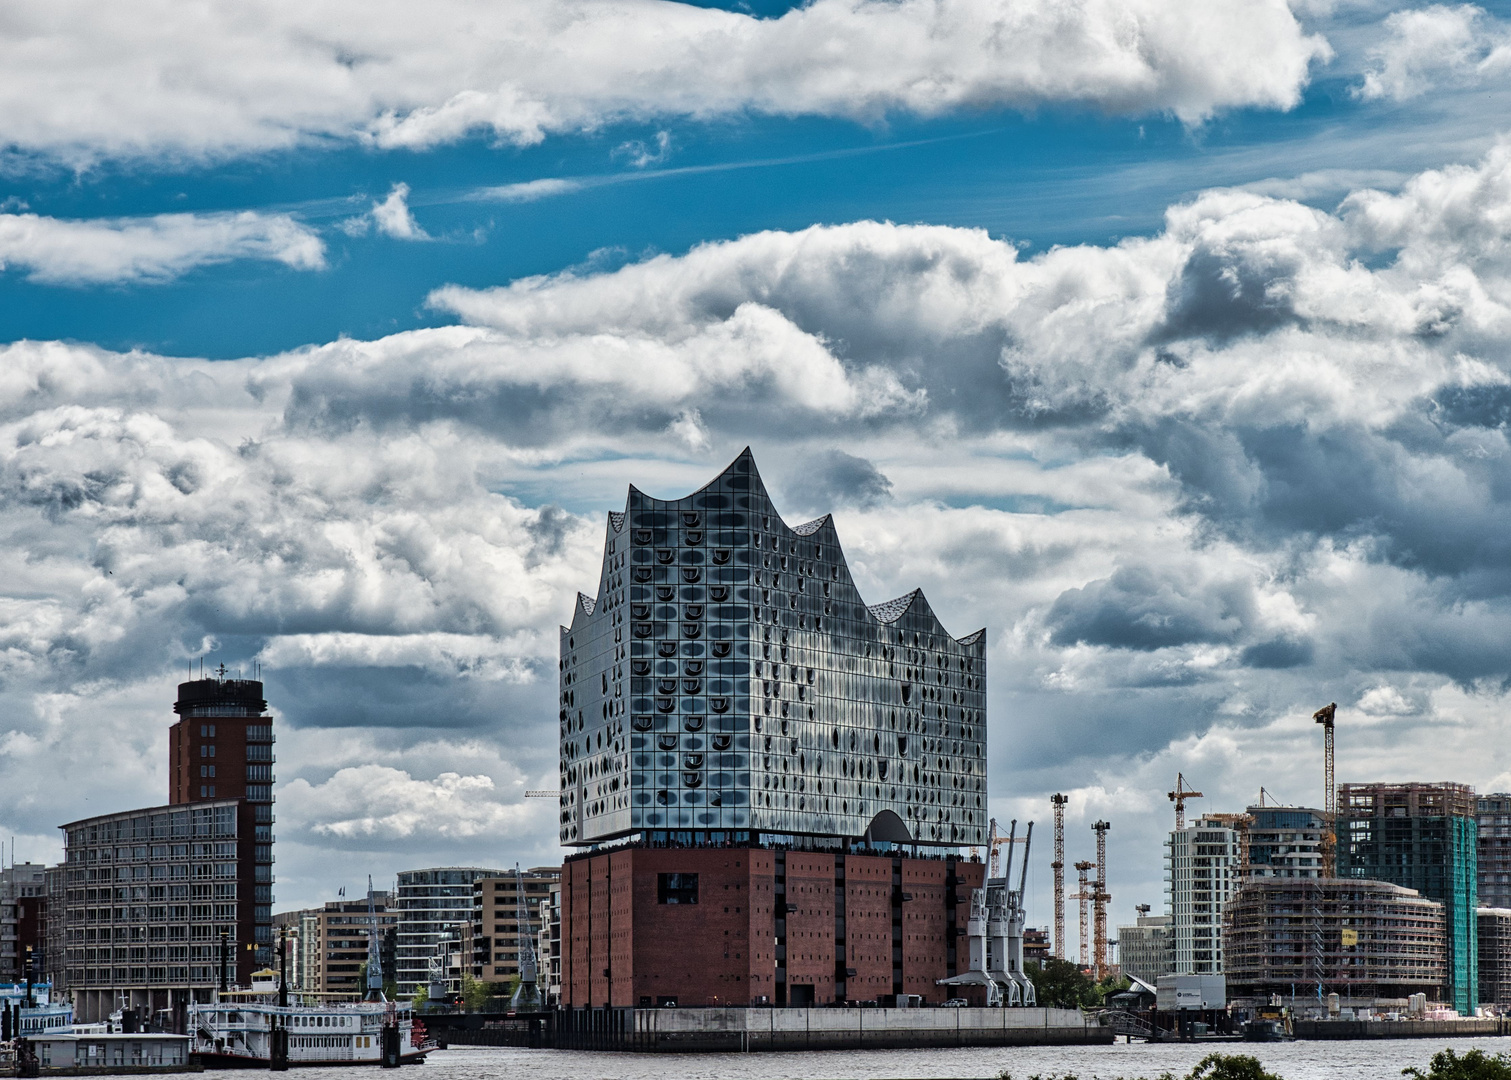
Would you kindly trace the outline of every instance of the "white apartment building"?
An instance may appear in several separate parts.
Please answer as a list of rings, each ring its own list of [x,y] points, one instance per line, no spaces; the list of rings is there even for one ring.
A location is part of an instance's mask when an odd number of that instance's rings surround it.
[[[1214,814],[1201,816],[1194,825],[1171,832],[1166,846],[1170,940],[1170,971],[1175,974],[1219,974],[1223,972],[1223,918],[1227,903],[1241,886],[1243,865],[1241,816]]]

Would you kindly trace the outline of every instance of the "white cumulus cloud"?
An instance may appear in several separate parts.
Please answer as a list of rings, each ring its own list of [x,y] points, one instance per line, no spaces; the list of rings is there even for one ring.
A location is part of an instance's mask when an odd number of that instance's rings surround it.
[[[1487,78],[1502,78],[1511,73],[1511,29],[1473,4],[1454,5],[1433,4],[1424,8],[1394,12],[1384,22],[1385,40],[1373,50],[1369,65],[1356,92],[1364,100],[1387,99],[1401,101],[1416,97],[1436,88],[1471,85]]]
[[[0,268],[25,271],[31,280],[51,284],[153,283],[167,281],[202,266],[242,259],[272,260],[303,271],[325,267],[324,243],[314,231],[287,215],[248,212],[167,214],[147,217],[67,220],[31,214],[0,214]]]
[[[481,131],[508,143],[531,144],[552,133],[593,129],[618,119],[724,116],[746,112],[876,119],[895,111],[927,116],[966,108],[1069,105],[1116,113],[1169,113],[1193,123],[1227,108],[1291,108],[1328,45],[1304,31],[1284,0],[818,0],[773,19],[659,0],[609,4],[580,0],[477,5],[458,0],[429,3],[261,0],[189,9],[160,0],[112,10],[71,0],[19,0],[0,29],[0,145],[74,160],[166,154],[196,156],[250,152],[312,140],[364,138],[379,146],[423,148]]]
[[[392,238],[404,240],[423,240],[430,238],[418,224],[409,208],[407,201],[410,189],[407,184],[397,182],[383,202],[374,202],[371,212],[372,218],[379,232]]]

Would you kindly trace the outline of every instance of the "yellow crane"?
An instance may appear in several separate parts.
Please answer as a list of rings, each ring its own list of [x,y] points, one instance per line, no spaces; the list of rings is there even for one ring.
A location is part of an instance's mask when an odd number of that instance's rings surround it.
[[[1325,822],[1322,839],[1322,877],[1327,878],[1335,877],[1336,838],[1336,799],[1334,731],[1337,703],[1331,703],[1313,713],[1313,721],[1324,726],[1324,812]]]
[[[1167,793],[1167,797],[1174,803],[1176,816],[1176,830],[1180,831],[1185,827],[1184,803],[1188,799],[1204,797],[1203,793],[1187,787],[1182,773],[1178,773],[1176,789]]]

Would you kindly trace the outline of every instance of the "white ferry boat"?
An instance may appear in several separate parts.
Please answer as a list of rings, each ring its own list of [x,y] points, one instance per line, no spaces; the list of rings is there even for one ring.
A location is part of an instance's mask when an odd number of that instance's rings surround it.
[[[290,1067],[333,1065],[382,1064],[383,1030],[389,1024],[397,1028],[399,1064],[421,1063],[435,1047],[407,1004],[379,1000],[336,1004],[296,1002],[297,994],[288,995],[289,1004],[280,1005],[276,981],[258,979],[266,973],[256,973],[251,991],[232,991],[209,1003],[191,1005],[188,1012],[192,1051],[207,1068],[248,1067],[267,1068],[273,1059],[275,1032],[287,1031],[287,1062]]]
[[[6,1021],[3,1026],[9,1029],[19,1007],[19,1031],[0,1031],[9,1038],[32,1038],[44,1035],[69,1033],[74,1030],[72,1005],[66,1001],[54,1003],[50,1000],[51,983],[33,983],[29,990],[25,984],[0,983],[0,1003],[10,1010],[12,1019]]]

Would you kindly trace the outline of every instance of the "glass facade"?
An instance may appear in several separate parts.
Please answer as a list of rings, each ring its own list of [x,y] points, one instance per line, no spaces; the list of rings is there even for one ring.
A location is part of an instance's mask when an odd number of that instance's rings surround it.
[[[710,842],[711,832],[740,843],[761,834],[850,838],[948,846],[986,842],[985,631],[957,640],[946,632],[919,590],[880,605],[866,606],[852,580],[830,517],[790,527],[777,515],[747,449],[712,483],[683,499],[660,501],[631,488],[624,513],[610,513],[597,595],[579,595],[571,626],[560,631],[560,842],[583,846],[630,836]]]

